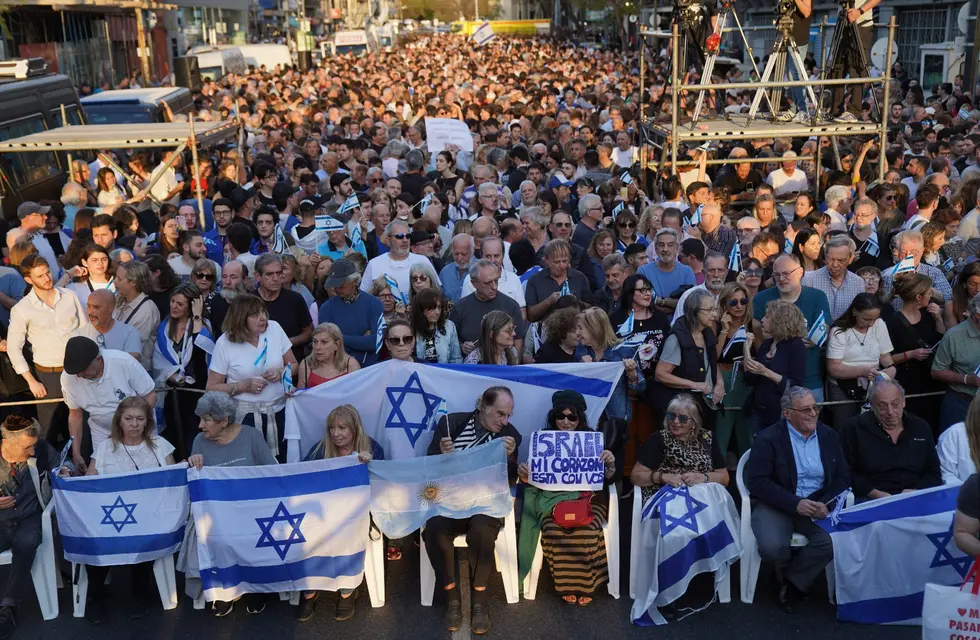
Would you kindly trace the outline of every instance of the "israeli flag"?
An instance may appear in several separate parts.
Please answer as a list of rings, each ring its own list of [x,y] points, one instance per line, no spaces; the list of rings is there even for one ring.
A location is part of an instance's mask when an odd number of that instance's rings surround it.
[[[507,460],[502,438],[488,443],[457,452],[391,461],[373,461],[369,463],[371,490],[371,513],[380,530],[391,538],[401,538],[417,530],[432,517],[441,516],[453,519],[463,519],[480,514],[498,518],[506,516],[514,507],[508,481]]]
[[[809,329],[807,336],[808,340],[819,347],[822,347],[825,343],[828,337],[828,329],[825,315],[822,310],[820,314]]]
[[[560,296],[566,296],[573,295],[573,294],[570,288],[567,278],[563,283],[560,289]]]
[[[634,180],[629,171],[625,171],[621,174],[620,179],[621,183],[625,186],[632,184]]]
[[[938,487],[887,497],[840,510],[836,523],[829,518],[815,522],[831,534],[834,550],[834,565],[836,572],[836,596],[839,620],[859,623],[919,625],[926,583],[958,586],[962,584],[974,559],[958,550],[953,540],[953,520],[959,485],[943,485]]]
[[[693,226],[700,224],[701,220],[702,212],[704,205],[702,204],[698,206],[693,215],[690,219],[690,224]]]
[[[914,272],[916,268],[914,262],[914,257],[910,254],[908,254],[898,263],[891,269],[890,275],[893,277],[899,274],[910,272]]]
[[[623,373],[621,362],[546,364],[515,367],[483,365],[435,365],[389,360],[357,371],[306,390],[287,399],[285,436],[288,441],[288,460],[297,462],[324,437],[324,416],[338,405],[351,404],[358,410],[367,433],[382,449],[386,460],[424,455],[434,434],[435,415],[445,400],[446,413],[472,412],[478,397],[490,386],[507,386],[514,396],[515,408],[514,426],[526,437],[521,449],[526,452],[531,433],[545,423],[554,391],[570,389],[582,393],[586,400],[589,425],[597,423]]]
[[[617,335],[620,337],[625,338],[633,334],[634,328],[635,315],[633,310],[631,310],[627,318],[617,329]]]
[[[354,210],[360,207],[359,201],[356,193],[352,193],[342,204],[338,210],[338,214],[342,215]]]
[[[522,284],[523,285],[535,274],[542,270],[542,267],[535,265],[529,269],[523,274],[519,278]]]
[[[477,47],[482,47],[496,38],[495,33],[489,21],[484,21],[474,32],[471,39]]]
[[[192,514],[197,534],[200,575],[206,601],[230,601],[244,594],[307,590],[332,591],[355,588],[362,582],[365,553],[369,532],[370,489],[367,466],[359,463],[355,455],[348,457],[292,464],[246,467],[207,467],[188,470]]]
[[[744,343],[747,341],[747,333],[744,325],[740,325],[734,334],[733,334],[724,347],[722,357],[727,356],[730,350],[735,344]]]
[[[685,593],[693,577],[700,573],[715,572],[715,589],[741,554],[740,528],[735,504],[726,489],[717,483],[705,483],[691,486],[665,487],[647,501],[643,508],[640,529],[641,540],[633,542],[640,555],[636,562],[635,597],[631,611],[631,621],[639,626],[662,625],[667,622],[657,609],[675,601]]]
[[[351,243],[353,250],[366,256],[366,248],[359,224],[355,224],[351,236]]]
[[[788,236],[785,240],[784,245],[784,253],[787,254],[792,254],[793,242]]]
[[[620,213],[625,209],[625,202],[620,202],[612,209],[611,214],[613,220],[615,221]]]
[[[71,478],[52,477],[53,498],[66,559],[70,562],[98,566],[118,566],[151,561],[176,553],[182,542],[189,510],[186,463],[123,474],[100,475]]]
[[[737,241],[732,248],[729,257],[728,269],[732,272],[737,273],[741,271],[741,257],[740,246]]]
[[[405,293],[401,291],[396,280],[387,274],[384,275],[386,283],[390,289],[394,297],[401,300],[401,301],[407,308],[408,304],[408,299]]]
[[[940,266],[940,269],[944,272],[948,272],[952,270],[954,266],[954,261],[952,257],[948,257]]]
[[[877,233],[873,231],[867,240],[862,244],[861,251],[864,252],[873,257],[877,257],[880,252],[880,248],[878,240]]]
[[[429,205],[432,202],[433,196],[431,193],[425,196],[419,203],[419,209],[420,213],[424,213],[425,210]]]

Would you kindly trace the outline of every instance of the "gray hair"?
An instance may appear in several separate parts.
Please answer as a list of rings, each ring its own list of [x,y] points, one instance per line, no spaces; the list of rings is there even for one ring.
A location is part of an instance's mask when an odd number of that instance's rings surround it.
[[[213,419],[219,419],[226,418],[231,422],[234,420],[237,409],[237,403],[228,393],[219,391],[208,391],[201,396],[198,401],[195,410],[195,414],[199,417],[209,417]]]
[[[847,247],[850,256],[853,256],[856,250],[856,243],[847,235],[840,234],[830,237],[824,244],[824,249],[825,255],[827,250],[832,248]]]
[[[390,140],[383,148],[381,154],[381,159],[392,158],[401,159],[405,157],[410,149],[410,147],[405,143],[399,140]]]
[[[459,234],[454,235],[451,241],[451,245],[455,244],[459,240],[465,242],[468,248],[471,253],[475,251],[475,242],[473,236],[468,234],[459,233]]]
[[[497,185],[492,182],[486,182],[480,185],[478,192],[480,196],[487,195],[492,195],[497,196],[499,192]]]
[[[860,206],[865,206],[871,208],[875,216],[877,216],[879,212],[879,208],[877,204],[873,199],[867,198],[862,198],[857,201],[854,205],[854,212]]]
[[[685,300],[683,310],[683,315],[684,321],[688,328],[693,331],[698,325],[698,316],[701,306],[701,301],[706,298],[714,301],[714,294],[705,289],[691,289]]]
[[[780,400],[780,406],[783,411],[792,408],[794,398],[803,398],[808,395],[812,397],[814,393],[808,388],[799,385],[789,387],[783,394]]]
[[[417,273],[422,273],[428,277],[430,281],[431,287],[441,291],[438,278],[434,270],[430,265],[432,263],[426,263],[418,262],[413,264],[410,268],[409,277]]]
[[[254,263],[254,269],[257,275],[264,275],[264,272],[267,266],[275,264],[282,265],[282,258],[276,253],[267,252],[259,256]]]
[[[520,219],[528,218],[533,222],[542,228],[546,228],[550,222],[550,216],[548,216],[540,206],[530,206],[523,209],[520,215]]]
[[[495,168],[498,167],[501,162],[507,158],[507,152],[499,147],[495,147],[488,152],[486,160],[488,164]]]
[[[481,253],[484,253],[487,242],[493,242],[495,241],[500,242],[501,253],[503,253],[505,247],[503,239],[495,235],[490,236],[486,236],[483,240],[481,244]]]
[[[619,266],[625,270],[628,268],[628,264],[622,254],[618,252],[613,252],[605,257],[602,261],[601,266],[604,273],[615,266]]]
[[[584,216],[587,209],[591,207],[596,200],[601,204],[601,197],[595,194],[587,194],[580,199],[578,205],[578,210],[580,218]]]
[[[671,235],[675,240],[678,246],[681,244],[682,240],[680,233],[676,230],[668,227],[664,227],[657,231],[654,238],[654,245],[662,235]]]
[[[126,275],[126,279],[130,280],[136,287],[140,293],[146,293],[150,291],[152,286],[152,275],[148,266],[144,263],[133,260],[133,261],[121,263],[119,267],[123,269]]]
[[[924,246],[924,241],[921,232],[917,230],[905,230],[895,235],[895,247],[901,247],[903,243],[914,244],[920,246]]]
[[[571,257],[572,253],[571,244],[566,240],[558,238],[560,239],[554,239],[545,244],[543,251],[543,257],[547,260],[557,253],[564,253]]]
[[[869,402],[873,402],[879,390],[890,386],[896,389],[904,400],[906,393],[904,387],[896,380],[888,378],[880,377],[872,383],[868,391],[867,397]]]
[[[408,222],[396,218],[389,222],[385,229],[385,234],[390,236],[393,234],[393,230],[395,226],[401,226],[408,230],[412,229],[408,223]]]
[[[25,436],[39,438],[39,422],[35,419],[31,419],[32,425],[28,427],[14,431],[9,431],[6,427],[0,426],[0,440],[11,440]]]
[[[64,185],[60,199],[61,202],[66,205],[79,206],[84,205],[87,193],[84,187],[77,183],[69,181]]]
[[[825,202],[829,208],[836,209],[839,204],[850,197],[850,189],[842,185],[833,185],[826,190],[824,197]]]
[[[424,164],[424,155],[417,149],[413,149],[405,155],[406,166],[409,171],[416,171],[421,170]]]
[[[534,187],[536,191],[537,190],[537,186],[533,181],[529,180],[524,180],[519,184],[519,189],[523,189],[525,185],[528,185]]]
[[[474,281],[477,280],[481,271],[486,268],[491,268],[498,272],[498,278],[499,276],[499,271],[496,265],[490,261],[485,259],[480,259],[472,264],[469,270],[470,279]]]
[[[676,412],[676,409],[685,409],[694,422],[694,426],[693,430],[695,433],[702,427],[702,420],[701,411],[698,403],[692,395],[688,393],[679,393],[670,400],[667,408],[667,412]],[[668,428],[668,424],[665,416],[664,423],[664,429]]]
[[[980,313],[980,293],[969,300],[967,304],[967,309],[970,314],[975,314]]]

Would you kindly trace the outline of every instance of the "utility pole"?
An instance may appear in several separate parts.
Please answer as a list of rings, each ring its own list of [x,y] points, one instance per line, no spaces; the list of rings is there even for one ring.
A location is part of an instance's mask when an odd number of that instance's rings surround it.
[[[138,42],[139,54],[143,76],[143,86],[150,86],[151,79],[148,48],[146,38],[143,12],[142,8],[138,7],[135,9],[136,15],[137,38]]]

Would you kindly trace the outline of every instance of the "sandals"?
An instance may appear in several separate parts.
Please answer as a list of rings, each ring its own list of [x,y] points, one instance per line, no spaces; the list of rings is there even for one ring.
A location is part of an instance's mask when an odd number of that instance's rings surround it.
[[[402,559],[402,552],[398,547],[388,546],[386,552],[386,559],[389,561],[398,561]]]
[[[562,599],[566,604],[577,605],[580,607],[587,607],[593,600],[592,596],[586,595],[578,596],[571,594],[562,595]]]
[[[567,604],[574,605],[578,603],[578,599],[576,595],[568,594],[562,596],[562,600]]]
[[[579,607],[586,607],[592,602],[593,598],[590,596],[579,596],[577,603]]]

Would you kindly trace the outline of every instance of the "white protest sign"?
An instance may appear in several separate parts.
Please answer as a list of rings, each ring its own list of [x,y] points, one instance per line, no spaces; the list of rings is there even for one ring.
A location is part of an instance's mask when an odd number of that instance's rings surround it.
[[[541,489],[559,491],[575,491],[600,490],[604,483],[604,463],[598,458],[603,450],[603,436],[602,432],[582,431],[566,431],[551,430],[533,432],[530,450],[529,472],[529,483]]]
[[[452,144],[458,146],[461,151],[473,152],[473,140],[472,135],[466,123],[457,119],[447,118],[434,118],[426,117],[425,122],[427,147],[431,153],[437,153],[445,149],[447,145]]]

